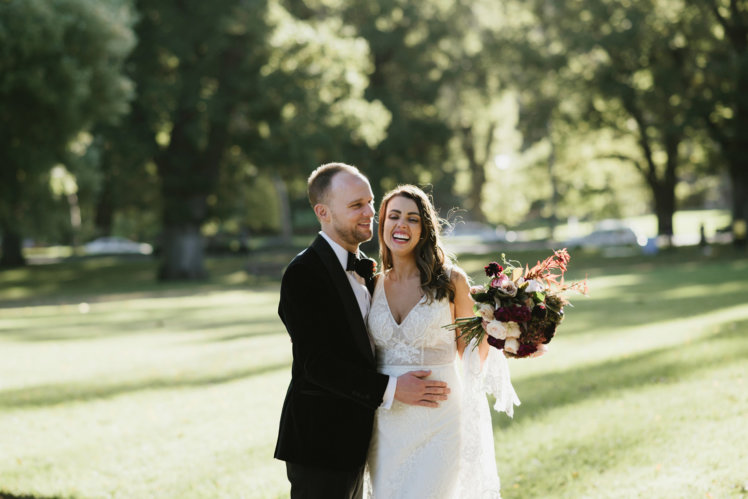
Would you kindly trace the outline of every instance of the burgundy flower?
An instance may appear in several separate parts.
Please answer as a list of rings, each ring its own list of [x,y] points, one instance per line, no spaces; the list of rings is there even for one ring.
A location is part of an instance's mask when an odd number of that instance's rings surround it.
[[[524,357],[529,355],[533,353],[537,350],[537,346],[530,344],[521,344],[516,354],[517,357]]]
[[[510,311],[507,307],[499,307],[494,313],[495,319],[501,322],[508,322],[512,320],[512,315]]]
[[[503,267],[496,262],[492,262],[488,265],[484,267],[485,272],[488,277],[492,277],[496,276],[502,272],[503,271]]]
[[[501,340],[487,335],[487,342],[492,346],[498,349],[502,349],[504,348],[505,340]]]
[[[532,315],[531,311],[527,306],[523,306],[510,307],[510,312],[511,320],[518,323],[525,322],[529,321]]]

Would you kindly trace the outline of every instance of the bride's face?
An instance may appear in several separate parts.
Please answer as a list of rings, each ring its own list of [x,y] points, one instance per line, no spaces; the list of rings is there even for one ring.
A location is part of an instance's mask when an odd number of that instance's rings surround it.
[[[383,222],[383,229],[384,243],[393,255],[406,255],[414,251],[420,239],[422,230],[421,225],[421,217],[416,203],[411,199],[400,196],[396,196],[387,203],[385,218]]]

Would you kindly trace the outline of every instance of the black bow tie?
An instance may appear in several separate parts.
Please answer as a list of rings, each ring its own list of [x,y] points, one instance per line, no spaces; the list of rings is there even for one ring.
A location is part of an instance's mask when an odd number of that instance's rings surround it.
[[[374,272],[375,264],[374,260],[368,259],[369,258],[360,259],[354,254],[349,252],[346,268],[346,271],[355,271],[358,275],[367,280],[373,276]]]

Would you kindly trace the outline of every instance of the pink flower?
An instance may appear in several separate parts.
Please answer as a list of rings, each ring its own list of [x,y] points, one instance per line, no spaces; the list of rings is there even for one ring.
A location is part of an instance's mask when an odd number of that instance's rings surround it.
[[[501,288],[506,281],[509,281],[508,277],[502,274],[500,274],[500,275],[492,279],[490,283],[490,286],[494,288]]]
[[[469,291],[471,295],[480,294],[480,293],[484,293],[485,291],[483,286],[473,285],[475,286],[471,286]]]

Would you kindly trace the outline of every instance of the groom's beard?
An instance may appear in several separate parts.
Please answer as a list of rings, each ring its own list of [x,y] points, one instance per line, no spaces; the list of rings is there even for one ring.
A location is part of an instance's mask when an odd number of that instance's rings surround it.
[[[362,228],[357,225],[353,227],[344,227],[340,225],[333,220],[333,228],[340,239],[349,244],[356,245],[370,240],[373,236],[373,230],[370,223],[368,230]]]

